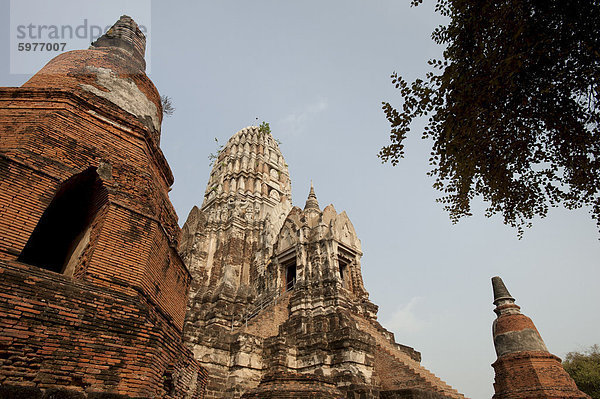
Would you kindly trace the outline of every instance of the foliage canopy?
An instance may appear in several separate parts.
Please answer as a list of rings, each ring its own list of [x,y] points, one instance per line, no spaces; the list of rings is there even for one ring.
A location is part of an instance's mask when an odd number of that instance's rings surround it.
[[[425,77],[409,83],[395,72],[390,77],[403,98],[402,108],[397,110],[385,101],[382,107],[391,125],[391,143],[381,149],[378,157],[395,165],[404,154],[403,142],[414,119],[424,116],[430,117],[422,135],[433,140],[430,175],[435,177],[434,187],[444,193],[440,199],[455,224],[461,217],[471,215],[471,200],[479,195],[489,204],[485,215],[502,214],[505,223],[517,228],[520,237],[535,216],[545,217],[550,206],[562,205],[571,210],[588,205],[600,228],[600,36],[599,32],[600,2],[588,0],[436,0],[436,11],[449,18],[448,25],[435,28],[431,39],[444,46],[443,59],[428,61],[432,69]],[[413,7],[423,0],[412,0]]]
[[[600,346],[594,345],[584,352],[569,352],[566,356],[563,365],[565,369],[573,379],[580,390],[588,394],[594,399],[600,399]]]

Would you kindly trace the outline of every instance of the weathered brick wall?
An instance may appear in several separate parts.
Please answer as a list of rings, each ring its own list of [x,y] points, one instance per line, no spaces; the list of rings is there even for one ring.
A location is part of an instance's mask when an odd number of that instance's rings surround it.
[[[290,293],[288,292],[279,297],[267,308],[262,311],[258,316],[251,319],[247,326],[243,326],[241,329],[244,333],[254,335],[259,337],[266,338],[278,335],[280,326],[289,318],[289,307]]]
[[[495,390],[494,399],[524,399],[533,397],[540,398],[576,398],[585,399],[590,398],[579,390],[574,382],[563,368],[558,357],[546,352],[519,352],[503,356],[492,365],[495,370],[495,377],[494,386]]]
[[[58,181],[42,173],[37,173],[31,169],[9,161],[6,157],[0,154],[0,201],[0,258],[11,259],[16,259],[28,240],[47,204],[51,201],[53,194],[58,187]],[[22,184],[16,184],[18,180],[29,186],[29,190],[22,190]],[[5,144],[5,135],[0,133],[0,143]]]
[[[155,305],[141,293],[129,295],[17,262],[1,261],[0,266],[0,384],[4,386],[27,386],[42,389],[62,387],[82,392],[110,392],[133,397],[151,397],[169,394],[165,389],[166,370],[174,367],[182,376],[181,383],[196,378],[198,391],[192,398],[201,398],[201,386],[206,376],[182,344],[179,330],[156,310]],[[173,391],[189,388],[174,385]]]
[[[2,88],[0,93],[0,167],[4,177],[0,183],[0,253],[2,258],[15,259],[22,250],[35,227],[62,182],[90,167],[97,167],[102,163],[110,165],[111,173],[102,182],[108,189],[111,206],[99,236],[98,246],[90,254],[86,268],[86,278],[96,280],[102,284],[126,283],[144,289],[179,326],[183,326],[187,291],[191,277],[174,249],[179,236],[177,220],[167,194],[172,178],[159,149],[153,147],[152,142],[136,120],[128,120],[128,115],[109,115],[120,124],[110,123],[90,112],[99,114],[103,111],[84,101],[79,95],[59,90],[41,90]]]
[[[427,389],[431,390],[433,388],[427,382],[395,357],[388,351],[379,348],[375,351],[374,368],[374,376],[383,390],[398,390],[402,388],[406,389],[410,388]]]
[[[158,92],[144,72],[143,49],[145,40],[134,21],[123,16],[104,40],[99,40],[93,49],[60,54],[21,88],[0,88],[0,397],[47,398],[203,398],[208,375],[183,344],[182,333],[187,297],[191,277],[176,250],[180,234],[177,217],[167,195],[174,179],[159,146],[162,109]]]

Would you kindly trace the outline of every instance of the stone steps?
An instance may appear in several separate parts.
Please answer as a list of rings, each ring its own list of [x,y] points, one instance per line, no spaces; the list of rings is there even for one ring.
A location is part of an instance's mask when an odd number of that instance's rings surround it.
[[[395,364],[405,372],[416,375],[425,382],[433,390],[449,398],[456,399],[464,399],[465,397],[456,390],[442,380],[424,367],[418,362],[396,347],[396,344],[392,342],[382,335],[372,323],[361,317],[354,318],[361,328],[375,338],[378,350],[395,359]]]
[[[288,307],[290,298],[289,292],[277,298],[277,302],[271,304],[265,308],[256,316],[249,321],[247,327],[245,324],[240,328],[240,332],[266,338],[278,335],[279,331],[279,326],[289,318],[289,311]]]
[[[417,376],[416,380],[406,382],[404,388],[416,387],[417,388],[427,388],[443,395],[449,398],[456,399],[464,399],[465,397],[456,390],[415,361],[409,362],[407,362],[405,356],[400,356],[396,353],[378,344],[377,346],[378,350],[395,359],[394,365],[402,370],[405,374],[408,373]]]

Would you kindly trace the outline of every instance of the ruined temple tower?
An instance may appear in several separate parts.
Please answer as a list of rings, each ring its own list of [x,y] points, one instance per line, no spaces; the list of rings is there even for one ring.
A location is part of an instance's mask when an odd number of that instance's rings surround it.
[[[496,319],[493,324],[492,331],[495,349],[498,359],[492,365],[495,371],[494,394],[493,399],[559,398],[574,398],[589,399],[588,395],[578,390],[577,386],[561,365],[561,360],[547,350],[546,346],[531,319],[520,312],[520,307],[515,304],[515,300],[510,294],[500,277],[493,277],[492,281]]]
[[[292,206],[290,179],[286,162],[267,126],[245,128],[231,137],[214,162],[201,207],[194,207],[181,231],[168,193],[174,177],[160,148],[162,109],[159,93],[145,73],[145,37],[132,19],[124,16],[87,50],[71,51],[56,57],[21,87],[0,89],[0,398],[35,398],[112,399],[141,398],[200,399],[206,398],[435,399],[464,397],[420,365],[420,353],[395,341],[394,336],[377,322],[377,306],[371,302],[361,276],[362,245],[347,214],[329,205],[322,209],[312,183],[303,208]],[[497,318],[492,328],[497,357],[495,364],[495,399],[556,398],[586,398],[563,369],[558,358],[549,352],[530,318],[524,316],[499,277],[492,278]]]
[[[87,50],[69,51],[54,58],[22,87],[0,89],[0,396],[30,398],[53,397],[85,398],[128,397],[202,398],[206,374],[183,344],[182,337],[190,274],[177,252],[180,229],[167,193],[174,179],[159,146],[162,112],[159,93],[145,73],[145,37],[132,19],[124,16]]]
[[[237,132],[221,150],[212,168],[202,206],[193,208],[183,228],[180,252],[193,277],[184,336],[196,358],[209,372],[207,398],[342,398],[385,398],[400,397],[423,398],[460,398],[464,397],[420,365],[420,354],[411,348],[395,343],[393,335],[376,321],[377,306],[372,303],[363,284],[360,261],[362,254],[361,245],[353,226],[345,212],[338,213],[331,204],[322,210],[312,185],[303,209],[291,206],[291,185],[286,163],[276,142],[267,129],[252,126]]]

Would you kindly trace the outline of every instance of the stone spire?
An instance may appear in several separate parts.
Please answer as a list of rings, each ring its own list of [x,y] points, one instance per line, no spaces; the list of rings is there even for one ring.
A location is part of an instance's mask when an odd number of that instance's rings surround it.
[[[141,70],[145,70],[145,56],[146,38],[134,20],[130,16],[123,15],[107,32],[92,43],[91,48],[112,47],[120,48],[131,54],[135,62],[139,65]]]
[[[515,304],[515,299],[511,295],[501,278],[498,276],[494,276],[496,277],[492,277],[492,286],[494,298],[493,304],[497,306],[493,311],[499,316],[505,314],[520,314],[520,307]]]
[[[493,398],[512,399],[523,398],[523,392],[528,392],[528,397],[545,398],[587,398],[587,396],[578,390],[575,384],[562,367],[560,359],[550,353],[531,319],[520,313],[520,309],[499,276],[492,278],[496,319],[493,324],[492,329],[493,340],[498,359],[492,366],[495,370],[495,380],[494,384],[495,394]]]
[[[190,297],[195,299],[190,303],[191,312],[199,321],[188,329],[192,341],[200,347],[207,344],[200,339],[204,323],[230,329],[233,318],[250,311],[254,305],[251,298],[259,295],[257,279],[264,278],[264,264],[272,253],[274,240],[291,208],[291,183],[287,165],[276,141],[271,133],[263,132],[258,126],[249,126],[238,131],[217,152],[208,181],[202,205],[193,209],[184,225],[179,250],[195,280],[190,292]]]
[[[513,297],[510,294],[508,290],[502,280],[499,276],[494,276],[496,277],[492,277],[492,285],[494,296],[494,304],[496,305],[502,300],[510,300],[515,301]]]
[[[307,200],[305,204],[304,210],[313,209],[319,211],[320,211],[319,204],[315,193],[313,184],[311,179],[311,186],[309,194]]]
[[[233,135],[219,152],[212,169],[201,209],[210,213],[211,210],[223,212],[228,211],[231,206],[231,202],[245,201],[260,209],[259,218],[263,221],[271,209],[276,207],[280,203],[287,201],[291,202],[291,183],[287,166],[277,143],[271,134],[263,134],[257,126],[250,126],[239,131]]]

